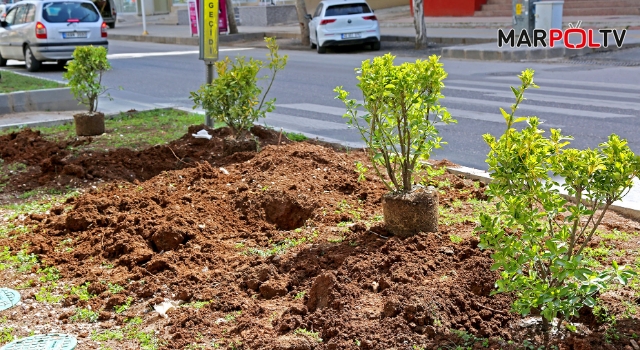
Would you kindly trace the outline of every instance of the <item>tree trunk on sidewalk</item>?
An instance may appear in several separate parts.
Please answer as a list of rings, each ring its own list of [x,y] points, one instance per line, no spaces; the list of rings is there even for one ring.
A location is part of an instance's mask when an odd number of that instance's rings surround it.
[[[227,17],[229,29],[229,34],[237,34],[238,30],[235,18],[235,13],[233,5],[232,0],[226,0]]]
[[[300,24],[301,32],[301,40],[303,46],[310,46],[310,41],[309,34],[310,36],[309,25],[309,20],[304,17],[308,14],[306,8],[305,0],[296,0],[296,7],[298,19]]]
[[[420,49],[427,48],[427,37],[425,21],[424,16],[424,0],[413,0],[414,18],[414,25],[416,30],[415,47],[416,49]]]

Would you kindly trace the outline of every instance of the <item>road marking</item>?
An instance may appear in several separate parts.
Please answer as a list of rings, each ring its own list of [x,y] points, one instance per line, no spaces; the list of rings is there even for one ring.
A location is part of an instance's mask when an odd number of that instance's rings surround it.
[[[495,123],[504,124],[505,122],[500,113],[485,113],[455,108],[446,108],[454,119],[460,118],[484,121]],[[342,116],[346,113],[346,109],[344,108],[326,106],[310,103],[294,103],[290,104],[276,105],[276,107],[281,107],[326,114]],[[544,126],[555,128],[561,128],[563,125],[549,124],[545,123]],[[317,119],[304,118],[304,119],[316,121]],[[292,118],[290,123],[296,123]],[[321,123],[330,123],[324,121]],[[333,130],[332,127],[327,128]]]
[[[279,126],[284,124],[297,127],[297,128],[305,130],[346,130],[350,127],[345,123],[340,123],[316,119],[288,115],[284,114],[274,113],[268,113],[266,119],[268,121],[275,121]]]
[[[534,78],[534,83],[544,83],[564,85],[574,86],[579,87],[583,87],[587,86],[608,89],[626,89],[631,90],[640,91],[640,86],[633,84],[609,83],[588,81],[566,80],[557,79],[541,78],[536,78]],[[515,77],[495,77],[489,76],[488,79],[495,80],[505,80],[517,85],[517,86],[521,86],[521,82]],[[541,89],[545,88],[541,85]]]
[[[346,108],[334,107],[315,104],[305,103],[300,103],[296,104],[279,104],[275,106],[277,107],[288,108],[292,109],[308,111],[318,113],[329,114],[331,115],[342,116],[347,113]]]
[[[188,51],[181,51],[159,52],[137,53],[130,53],[110,54],[106,57],[109,59],[120,59],[141,58],[148,57],[169,56],[199,54],[199,50],[192,50]],[[219,49],[219,52],[240,51],[251,50],[254,48],[228,48],[224,49]]]
[[[634,115],[597,112],[556,107],[551,107],[535,105],[526,105],[527,101],[525,101],[518,107],[519,115],[523,114],[522,110],[535,112],[528,114],[533,115],[537,113],[548,113],[560,117],[569,116],[595,118],[597,119],[618,118],[631,118],[635,117]],[[499,108],[501,107],[510,113],[510,102],[495,101],[489,100],[480,100],[457,97],[444,97],[442,104],[446,106],[449,102],[463,104],[478,105],[492,107],[496,108],[496,114],[500,115]]]
[[[584,95],[607,96],[612,97],[636,99],[640,99],[640,93],[630,93],[607,91],[602,91],[579,89],[565,88],[544,86],[539,89],[534,89],[528,90],[536,92],[538,91],[543,92],[547,91],[549,92],[570,93]],[[449,80],[445,82],[445,90],[448,84],[459,84],[476,85],[480,86],[501,88],[506,89],[503,91],[510,91],[509,86],[503,83],[479,81]]]
[[[555,103],[579,105],[586,107],[596,107],[630,109],[640,111],[640,104],[631,102],[595,100],[588,98],[583,98],[564,96],[559,96],[559,97],[530,92],[526,92],[525,95],[526,100],[531,101],[551,102]],[[507,98],[515,98],[512,92],[495,91],[487,89],[473,88],[458,86],[454,86],[450,84],[445,87],[444,91],[451,90],[468,91],[481,92],[488,96],[491,96]],[[607,118],[611,118],[611,116],[598,116],[598,114],[604,115],[606,113],[597,113],[596,115],[592,115],[593,118],[598,118],[602,119]],[[539,106],[531,106],[531,108],[535,108],[539,111],[543,110],[536,108]],[[617,115],[614,117],[620,117],[623,115]],[[634,117],[636,116],[629,115],[629,117]],[[575,111],[579,113],[584,111]],[[445,97],[445,100],[450,99]]]

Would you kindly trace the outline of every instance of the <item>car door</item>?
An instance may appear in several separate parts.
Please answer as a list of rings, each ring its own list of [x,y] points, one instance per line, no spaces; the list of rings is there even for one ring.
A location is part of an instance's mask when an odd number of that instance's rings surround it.
[[[36,9],[34,4],[26,4],[21,6],[23,8],[22,12],[18,12],[16,16],[13,27],[15,38],[14,42],[15,42],[16,55],[23,55],[23,45],[25,42],[29,42],[30,34],[35,30],[33,23],[35,20],[35,13]],[[13,44],[12,49],[13,51]]]
[[[22,41],[22,36],[20,32],[24,26],[24,20],[27,14],[27,6],[22,4],[15,6],[16,14],[10,27],[9,27],[9,57],[18,58],[16,59],[22,58],[22,45],[25,41]]]
[[[2,55],[2,58],[8,59],[9,58],[19,58],[12,55],[11,46],[11,33],[13,29],[12,26],[18,12],[17,6],[13,6],[7,13],[7,17],[5,17],[4,27],[0,28],[0,55]]]

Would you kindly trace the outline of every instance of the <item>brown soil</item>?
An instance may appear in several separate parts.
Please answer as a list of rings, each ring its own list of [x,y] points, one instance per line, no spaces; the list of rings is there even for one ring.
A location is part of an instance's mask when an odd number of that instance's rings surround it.
[[[492,337],[491,348],[510,348],[506,340],[520,341],[524,333],[516,324],[521,319],[510,312],[511,295],[491,295],[498,273],[489,271],[493,260],[477,247],[473,221],[441,227],[438,233],[421,234],[407,239],[392,237],[374,217],[382,213],[380,199],[387,189],[373,177],[359,183],[353,162],[364,159],[361,152],[341,153],[329,148],[308,143],[289,143],[278,146],[277,133],[266,132],[260,137],[262,151],[222,155],[224,130],[216,130],[213,140],[197,140],[190,137],[199,127],[167,146],[158,146],[137,153],[126,149],[68,157],[63,146],[46,145],[30,130],[11,136],[45,150],[39,153],[22,146],[33,159],[13,153],[11,160],[40,165],[41,174],[29,173],[41,183],[59,182],[62,176],[125,181],[112,182],[67,202],[68,208],[53,208],[49,215],[33,215],[23,223],[34,227],[32,235],[21,237],[30,242],[30,251],[39,255],[44,263],[59,268],[65,280],[76,285],[91,282],[91,292],[100,296],[87,302],[68,298],[64,305],[98,309],[106,325],[122,324],[123,316],[143,316],[147,328],[157,330],[159,337],[166,340],[165,349],[181,349],[202,339],[242,342],[236,349],[412,349],[413,344],[428,349],[462,343],[450,330],[463,330],[480,337]],[[448,180],[452,186],[440,194],[440,205],[448,206],[456,200],[484,197],[484,188],[447,173],[437,180]],[[211,301],[204,309],[180,308],[170,311],[167,320],[144,311],[166,299],[189,301]],[[606,348],[597,324],[592,324],[590,338],[572,337],[561,342],[562,349],[597,349]],[[638,229],[638,224],[611,213],[604,221],[604,228]],[[122,304],[129,295],[139,307],[120,315],[113,313],[113,306]],[[124,293],[113,296],[106,290],[103,281],[127,286]],[[25,241],[21,239],[2,239],[0,245],[17,250]],[[322,342],[298,333],[300,329],[317,332]],[[71,252],[58,248],[69,239],[73,240]],[[452,244],[450,233],[464,238],[462,243]],[[78,350],[94,348],[87,340]],[[241,310],[233,320],[224,317]],[[624,348],[623,338],[613,348]],[[69,314],[59,316],[64,323]],[[344,227],[340,222],[355,222]],[[628,327],[639,327],[630,321]]]

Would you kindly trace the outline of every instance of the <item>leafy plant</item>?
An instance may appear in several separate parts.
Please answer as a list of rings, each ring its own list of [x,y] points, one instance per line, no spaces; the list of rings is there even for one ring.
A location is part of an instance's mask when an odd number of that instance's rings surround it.
[[[77,309],[75,314],[68,319],[72,322],[83,322],[81,321],[92,323],[97,322],[99,316],[98,312],[87,309],[81,308],[82,309]]]
[[[486,194],[495,199],[497,214],[480,214],[481,248],[494,250],[492,270],[500,270],[501,277],[496,283],[497,293],[514,292],[516,298],[512,309],[524,316],[536,310],[542,315],[545,343],[548,343],[549,323],[558,316],[558,327],[564,319],[575,315],[583,305],[593,307],[595,303],[594,295],[608,285],[613,277],[625,285],[634,272],[614,262],[611,268],[598,272],[588,268],[584,254],[606,212],[615,201],[621,199],[631,187],[640,167],[640,161],[629,148],[626,141],[613,134],[596,149],[579,150],[566,148],[571,138],[563,136],[559,130],[551,129],[549,138],[543,136],[544,131],[539,129],[540,121],[535,117],[515,118],[514,115],[527,89],[537,87],[533,81],[534,70],[526,70],[519,77],[521,81],[521,88],[511,88],[517,99],[509,114],[501,109],[507,125],[505,133],[497,140],[491,135],[483,135],[490,148],[487,160],[493,180]],[[575,200],[570,202],[561,195],[559,183],[550,177],[550,173],[564,180],[562,186]],[[512,126],[525,120],[528,124],[520,132]]]
[[[123,305],[118,305],[114,306],[114,309],[117,314],[120,314],[124,312],[130,308],[132,301],[133,303],[133,298],[129,296]]]
[[[74,51],[72,60],[67,64],[67,71],[63,74],[63,78],[69,81],[71,92],[77,100],[89,107],[89,113],[96,112],[98,105],[98,97],[106,92],[107,88],[102,85],[102,77],[104,72],[110,70],[111,66],[107,59],[107,51],[104,47],[82,46],[78,46]]]
[[[118,284],[107,283],[107,285],[108,289],[111,294],[117,294],[122,292],[126,289],[122,286],[121,286]]]
[[[242,137],[253,125],[259,118],[264,118],[267,112],[272,112],[275,108],[275,99],[266,102],[267,96],[278,72],[286,66],[288,56],[280,56],[275,38],[265,38],[268,50],[269,63],[251,58],[247,61],[244,56],[238,57],[233,61],[228,57],[215,63],[217,78],[210,84],[203,84],[197,92],[191,92],[190,97],[195,104],[193,108],[200,106],[217,122],[223,123],[230,127],[237,139]],[[265,67],[271,71],[271,79],[266,90],[262,95],[262,88],[258,86],[258,81],[267,77],[259,78],[258,74]]]
[[[343,116],[349,119],[348,124],[358,130],[366,144],[369,156],[374,170],[390,191],[407,193],[412,191],[414,176],[423,166],[423,161],[428,160],[432,151],[444,144],[435,125],[439,123],[449,124],[455,122],[445,108],[440,106],[438,101],[442,97],[441,90],[444,86],[442,80],[446,78],[447,74],[435,55],[426,60],[418,60],[414,63],[404,63],[398,66],[394,65],[395,56],[389,54],[370,60],[363,61],[361,67],[355,70],[360,74],[358,86],[364,95],[364,104],[360,104],[354,99],[349,99],[349,93],[340,86],[336,88],[337,98],[344,102],[348,112]],[[363,116],[358,116],[358,110],[362,106],[368,112]]]

